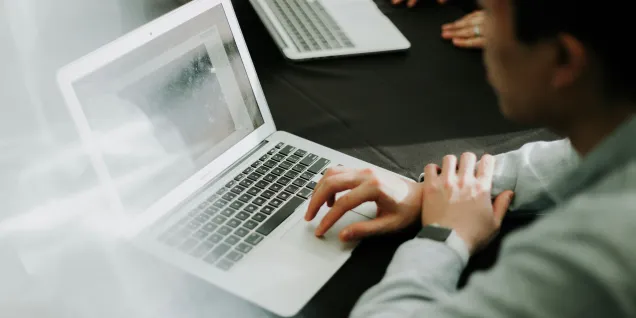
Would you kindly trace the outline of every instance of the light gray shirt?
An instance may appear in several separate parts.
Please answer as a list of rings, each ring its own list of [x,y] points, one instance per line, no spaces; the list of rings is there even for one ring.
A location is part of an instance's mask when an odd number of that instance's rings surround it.
[[[533,225],[512,235],[505,240],[496,266],[487,272],[473,275],[468,285],[459,292],[456,287],[459,277],[465,265],[458,253],[445,244],[425,239],[415,239],[405,243],[398,249],[382,281],[364,294],[352,312],[351,317],[520,317],[636,317],[636,210],[636,118],[631,118],[584,158],[580,158],[567,140],[527,144],[518,150],[497,156],[496,176],[493,185],[493,196],[508,188],[516,193],[511,209],[539,209],[545,215]]]

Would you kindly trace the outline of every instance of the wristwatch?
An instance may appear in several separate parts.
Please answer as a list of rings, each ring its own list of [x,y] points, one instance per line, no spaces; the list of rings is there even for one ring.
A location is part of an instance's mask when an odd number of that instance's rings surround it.
[[[459,256],[464,266],[467,264],[470,256],[469,251],[465,242],[453,229],[445,227],[440,226],[437,224],[431,224],[423,227],[417,235],[416,237],[419,239],[426,239],[446,244],[450,248],[456,252]]]

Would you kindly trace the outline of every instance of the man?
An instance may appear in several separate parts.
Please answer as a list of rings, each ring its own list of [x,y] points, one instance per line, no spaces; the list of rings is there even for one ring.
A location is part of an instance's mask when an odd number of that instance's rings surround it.
[[[371,221],[350,225],[339,234],[342,240],[357,239],[374,234],[398,230],[417,220],[423,223],[422,233],[399,248],[382,281],[363,296],[353,311],[352,317],[636,317],[636,244],[632,241],[636,228],[636,107],[635,77],[636,63],[620,40],[628,36],[629,12],[627,1],[613,2],[611,6],[573,0],[485,0],[485,60],[490,81],[498,94],[502,112],[510,119],[529,124],[542,124],[565,136],[568,140],[527,145],[520,150],[495,157],[486,155],[478,162],[473,154],[463,154],[460,159],[446,155],[442,167],[426,165],[424,183],[412,183],[371,170],[331,169],[318,184],[306,215],[311,220],[324,202],[332,207],[317,229],[315,234],[322,235],[345,212],[365,201],[376,201],[379,216]],[[509,237],[504,243],[496,266],[487,273],[474,276],[463,290],[457,292],[456,284],[470,254],[487,244],[496,233],[514,194],[511,208],[523,207],[540,209],[545,215],[531,227]],[[335,193],[352,190],[335,201]],[[497,196],[492,204],[491,193]]]

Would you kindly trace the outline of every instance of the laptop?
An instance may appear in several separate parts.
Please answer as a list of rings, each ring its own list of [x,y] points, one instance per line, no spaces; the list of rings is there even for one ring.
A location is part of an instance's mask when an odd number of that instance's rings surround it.
[[[375,217],[376,204],[367,203],[346,214],[323,238],[316,238],[313,231],[329,208],[323,207],[314,221],[306,222],[303,218],[312,190],[327,168],[339,165],[357,168],[375,167],[370,164],[283,131],[277,131],[233,10],[230,0],[197,0],[157,19],[61,69],[58,73],[58,82],[84,146],[98,177],[113,217],[120,221],[117,227],[133,245],[182,270],[198,277],[281,316],[293,316],[309,301],[350,256],[355,243],[341,243],[336,236],[344,226]]]
[[[382,13],[373,0],[249,0],[258,15],[286,58],[293,60],[304,60],[343,56],[406,50],[410,47],[410,43],[391,21]]]

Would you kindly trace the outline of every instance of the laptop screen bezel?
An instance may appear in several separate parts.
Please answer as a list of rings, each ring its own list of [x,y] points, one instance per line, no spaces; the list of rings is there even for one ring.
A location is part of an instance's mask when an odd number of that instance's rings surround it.
[[[230,0],[197,0],[184,5],[133,31],[66,66],[59,70],[57,74],[58,83],[83,145],[97,174],[101,186],[111,205],[108,209],[123,216],[125,228],[121,233],[126,236],[133,236],[166,213],[181,204],[239,159],[276,131],[275,125],[268,106]],[[256,101],[264,123],[228,150],[206,165],[153,204],[143,212],[135,215],[128,215],[121,201],[101,153],[93,139],[93,134],[73,86],[75,82],[171,30],[217,6],[221,6],[227,19]]]

